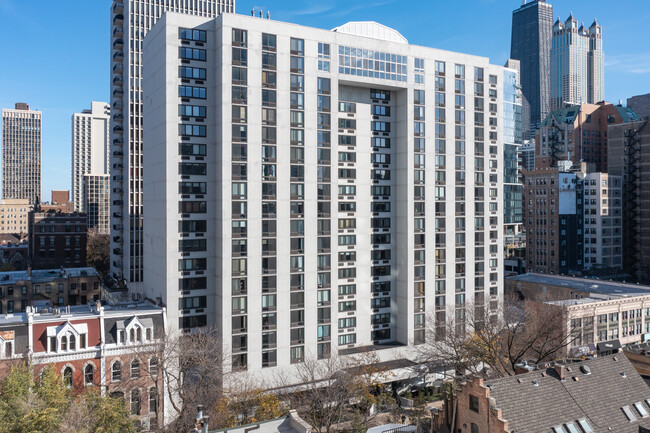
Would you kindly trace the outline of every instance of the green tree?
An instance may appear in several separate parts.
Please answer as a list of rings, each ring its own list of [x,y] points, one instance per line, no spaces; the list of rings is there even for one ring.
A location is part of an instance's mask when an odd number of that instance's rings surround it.
[[[12,367],[10,374],[0,382],[0,433],[56,433],[136,433],[135,428],[121,399],[113,399],[109,397],[102,397],[97,390],[90,388],[75,397],[64,384],[61,376],[51,367],[46,367],[41,373],[38,380],[34,380],[34,372],[32,367],[23,365]]]

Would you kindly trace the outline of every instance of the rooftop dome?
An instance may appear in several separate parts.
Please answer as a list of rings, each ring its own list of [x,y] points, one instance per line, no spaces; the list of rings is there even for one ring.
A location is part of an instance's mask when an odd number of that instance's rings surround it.
[[[332,31],[377,39],[400,43],[408,44],[407,39],[402,36],[398,31],[373,21],[356,21],[354,22],[349,22],[333,29]]]

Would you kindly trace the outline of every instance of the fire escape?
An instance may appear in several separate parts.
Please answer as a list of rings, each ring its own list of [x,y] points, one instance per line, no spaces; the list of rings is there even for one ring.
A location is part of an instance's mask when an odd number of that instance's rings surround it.
[[[623,215],[625,219],[623,234],[625,252],[624,257],[624,268],[638,278],[648,279],[648,269],[642,269],[640,234],[640,206],[641,178],[640,173],[641,157],[640,134],[647,125],[648,119],[638,128],[624,130],[624,171],[625,179],[623,185]]]
[[[549,126],[547,132],[547,140],[551,167],[556,167],[560,159],[559,155],[563,152],[563,146],[564,136],[563,131],[557,125],[553,124],[554,125]]]

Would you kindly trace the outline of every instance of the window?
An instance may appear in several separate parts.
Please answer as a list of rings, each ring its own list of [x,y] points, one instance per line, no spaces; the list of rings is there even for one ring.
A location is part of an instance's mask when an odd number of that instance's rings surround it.
[[[206,31],[202,30],[193,29],[179,28],[179,38],[182,39],[200,42],[205,42],[207,39]],[[243,30],[244,34],[247,32]],[[234,29],[233,34],[234,36]],[[245,42],[245,37],[244,40]]]
[[[477,425],[473,423],[471,423],[471,433],[479,433],[479,430],[478,425]]]
[[[624,413],[630,422],[636,421],[638,419],[637,418],[630,408],[629,406],[624,406],[621,408]]]
[[[569,433],[580,433],[578,429],[574,423],[573,422],[569,422],[564,424]]]
[[[136,389],[131,391],[131,397],[130,401],[131,405],[131,409],[130,411],[131,415],[140,415],[141,410],[140,399],[140,394],[139,390]]]
[[[87,364],[84,368],[84,385],[86,386],[93,385],[94,383],[94,368],[92,364]]]
[[[648,412],[642,404],[641,402],[636,402],[638,403],[634,403],[634,406],[642,417],[644,418],[649,416]]]
[[[469,406],[470,410],[475,411],[473,412],[479,413],[479,400],[477,396],[471,395],[469,397]]]
[[[111,370],[112,376],[111,380],[114,382],[118,382],[121,381],[122,377],[122,365],[120,361],[115,361],[112,366]]]
[[[580,419],[577,421],[580,426],[585,433],[593,433],[594,431],[592,427],[590,425],[587,420],[583,418],[584,419]],[[636,403],[639,404],[641,403]]]
[[[73,372],[72,367],[68,366],[64,368],[62,375],[63,383],[65,387],[70,388],[73,386]]]
[[[157,412],[157,399],[158,395],[157,388],[154,387],[149,389],[149,413],[152,414]]]

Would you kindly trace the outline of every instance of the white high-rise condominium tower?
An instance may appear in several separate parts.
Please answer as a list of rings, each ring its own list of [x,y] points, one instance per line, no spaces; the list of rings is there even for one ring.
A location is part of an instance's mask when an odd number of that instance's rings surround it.
[[[111,274],[120,280],[124,279],[132,290],[138,291],[143,276],[142,257],[142,163],[143,159],[142,112],[142,46],[144,37],[160,16],[169,11],[211,18],[223,12],[234,12],[235,0],[128,0],[113,2],[111,9],[111,105],[112,109],[111,142]]]
[[[411,45],[396,31],[372,22],[349,23],[331,31],[227,13],[213,20],[167,13],[145,38],[144,71],[145,160],[144,295],[165,302],[170,324],[186,329],[207,324],[216,326],[233,357],[225,363],[260,376],[268,370],[289,368],[309,357],[325,358],[334,353],[351,354],[373,347],[382,360],[395,359],[403,349],[425,341],[428,318],[440,333],[452,322],[463,333],[465,315],[483,310],[496,314],[503,295],[503,185],[504,85],[514,95],[516,79],[504,80],[504,74],[517,72],[491,63],[485,58]]]
[[[554,110],[569,105],[582,104],[586,103],[595,104],[604,100],[604,56],[602,46],[602,26],[595,20],[587,30],[583,25],[578,26],[578,22],[571,14],[563,24],[558,17],[553,27],[553,33],[551,53],[551,109]]]
[[[30,110],[27,103],[15,103],[15,109],[2,109],[2,199],[27,199],[30,205],[41,199],[41,172],[42,112]]]
[[[109,172],[110,145],[109,141],[110,107],[106,102],[91,101],[91,109],[86,109],[79,113],[74,113],[72,117],[72,194],[75,211],[88,213],[88,228],[96,227],[101,233],[108,233],[110,207],[108,178]],[[85,184],[91,176],[90,185]],[[87,196],[86,191],[91,193]]]

